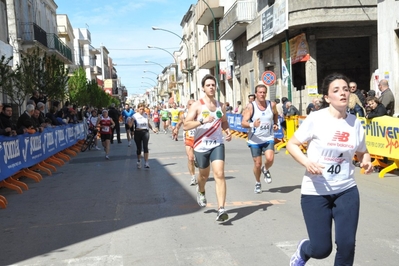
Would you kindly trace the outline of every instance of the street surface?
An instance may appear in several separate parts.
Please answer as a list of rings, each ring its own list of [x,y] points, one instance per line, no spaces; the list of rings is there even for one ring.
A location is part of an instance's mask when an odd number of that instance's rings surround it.
[[[254,178],[252,172],[252,158],[244,140],[236,138],[226,144],[227,209],[231,218],[224,223],[216,222],[216,201],[214,181],[211,177],[206,186],[208,204],[206,208],[200,208],[196,201],[196,191],[194,186],[189,186],[190,178],[188,173],[184,146],[182,141],[172,141],[170,134],[150,134],[150,169],[136,169],[135,144],[128,148],[124,132],[122,138],[123,144],[111,144],[110,161],[104,159],[105,152],[93,150],[80,153],[50,176],[43,173],[43,179],[39,184],[30,179],[23,179],[30,189],[20,194],[5,188],[0,189],[0,194],[7,198],[9,207],[0,210],[0,223],[2,227],[0,235],[0,265],[36,266],[47,265],[63,265],[118,266],[127,265],[144,266],[167,265],[186,266],[190,265],[225,266],[280,266],[289,265],[290,256],[295,252],[298,241],[307,236],[300,206],[300,186],[304,168],[287,155],[284,148],[275,156],[275,163],[270,171],[274,181],[268,185],[262,180],[263,194],[254,194]],[[357,238],[355,266],[399,266],[399,174],[387,174],[385,179],[378,179],[378,172],[367,176],[359,174],[359,168],[356,175],[361,198],[361,212]],[[326,260],[309,260],[308,266],[333,266],[335,250]]]

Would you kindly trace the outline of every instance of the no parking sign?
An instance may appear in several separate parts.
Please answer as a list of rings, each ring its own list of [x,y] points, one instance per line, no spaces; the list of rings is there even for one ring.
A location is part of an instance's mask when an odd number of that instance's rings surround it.
[[[270,71],[265,71],[262,75],[262,81],[264,84],[269,86],[274,84],[276,81],[276,76],[274,72]]]

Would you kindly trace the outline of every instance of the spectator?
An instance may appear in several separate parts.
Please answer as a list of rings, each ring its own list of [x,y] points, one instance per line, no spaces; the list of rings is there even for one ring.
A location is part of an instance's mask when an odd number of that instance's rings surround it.
[[[46,125],[44,119],[42,122],[40,119],[40,110],[37,108],[36,108],[33,113],[32,118],[33,124],[33,128],[38,132],[43,132],[44,128]]]
[[[69,108],[68,111],[68,116],[67,114],[68,122],[69,123],[75,124],[78,123],[78,119],[76,113],[77,113],[75,109],[73,108]]]
[[[42,102],[38,102],[36,106],[36,107],[40,112],[40,121],[44,122],[45,120],[45,104]]]
[[[2,105],[0,102],[0,105],[2,108],[0,115],[0,135],[7,136],[13,136],[17,135],[16,125],[13,123],[12,118],[12,109],[11,105],[6,104]],[[24,133],[21,129],[20,133],[21,132],[20,134]]]
[[[226,109],[226,113],[232,113],[233,109],[232,106],[230,106],[229,102],[226,102],[225,105]]]
[[[286,104],[287,111],[287,115],[285,116],[291,116],[300,115],[300,113],[298,109],[293,105],[292,104],[290,101],[287,101]]]
[[[284,114],[282,106],[283,106],[282,101],[281,103],[280,99],[275,99],[276,107],[279,117],[284,118]]]
[[[123,143],[121,142],[120,131],[120,125],[119,120],[120,114],[118,110],[116,110],[115,105],[116,104],[112,103],[108,111],[108,116],[114,121],[115,125],[112,129],[112,135],[110,141],[112,145],[113,143],[113,136],[115,131],[116,131],[118,144],[119,143]]]
[[[288,103],[288,98],[286,97],[282,97],[281,100],[282,104],[283,114],[285,116],[287,116],[287,110],[288,112],[286,105],[287,101]]]
[[[351,82],[349,83],[350,91],[350,92],[356,94],[358,98],[360,101],[362,107],[365,106],[366,103],[365,98],[363,94],[357,87],[357,83],[355,82]]]
[[[367,99],[367,103],[370,109],[370,111],[366,116],[367,119],[371,119],[377,117],[383,116],[387,114],[387,111],[385,107],[382,103],[380,103],[377,97],[368,97]]]
[[[392,116],[395,112],[395,101],[394,96],[392,92],[389,87],[388,81],[384,79],[380,81],[378,87],[381,92],[381,96],[380,96],[379,100],[385,107],[387,111],[387,115]]]
[[[51,125],[55,126],[62,125],[61,117],[59,122],[59,120],[57,120],[56,112],[57,114],[57,107],[56,107],[53,105],[50,109],[48,113],[46,114],[46,118],[50,120],[51,121]]]
[[[248,102],[250,103],[254,101],[255,101],[255,94],[249,94],[248,97]]]
[[[35,103],[35,107],[40,100],[39,97],[40,96],[38,91],[35,90],[33,93],[32,97],[29,99],[31,100]]]
[[[34,112],[35,108],[36,107],[32,104],[28,104],[26,108],[26,111],[18,118],[17,125],[17,130],[25,129],[23,128],[27,129],[29,133],[33,133],[34,132],[30,131],[29,130],[34,129],[34,123],[32,119],[32,116]]]
[[[351,92],[349,96],[348,110],[349,112],[350,113],[356,116],[363,117],[365,116],[365,112],[363,108],[363,105],[356,94]]]
[[[373,90],[371,90],[367,92],[367,96],[369,97],[372,96],[370,97],[375,97],[376,96],[376,92]]]
[[[316,106],[318,105],[319,108],[321,106],[317,104],[320,103],[320,100],[317,98],[313,98],[312,102],[310,103],[309,104],[306,109],[306,113],[308,116],[311,112],[316,110]]]
[[[242,101],[237,101],[237,105],[234,110],[234,113],[237,114],[242,114],[243,108],[241,102]]]

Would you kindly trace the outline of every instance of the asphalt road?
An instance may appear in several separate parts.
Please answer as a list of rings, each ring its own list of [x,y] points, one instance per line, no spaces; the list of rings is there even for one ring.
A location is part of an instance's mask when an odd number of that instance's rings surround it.
[[[234,139],[226,145],[227,209],[231,219],[221,224],[216,221],[216,202],[214,181],[211,177],[206,185],[208,205],[205,209],[197,206],[195,187],[189,186],[190,178],[187,169],[186,156],[182,141],[172,141],[169,134],[150,134],[150,169],[136,169],[135,145],[129,148],[124,134],[122,134],[122,144],[111,145],[110,161],[104,160],[104,151],[87,151],[74,157],[50,176],[43,174],[43,180],[39,183],[24,178],[30,189],[20,194],[1,187],[0,194],[6,197],[9,203],[7,208],[0,210],[0,265],[61,265],[119,266],[126,265],[148,266],[163,265],[185,266],[190,265],[247,265],[251,266],[266,265],[274,266],[289,265],[290,256],[295,252],[298,241],[307,236],[300,206],[300,185],[304,169],[282,150],[275,156],[275,165],[270,169],[274,181],[270,184],[262,183],[263,194],[254,194],[254,181],[250,152],[243,139]],[[378,178],[378,174],[361,175],[358,170],[356,175],[361,197],[361,213],[357,239],[355,265],[396,266],[399,262],[399,174],[389,174],[383,179]],[[334,251],[326,260],[310,260],[307,265],[332,266],[334,259]]]

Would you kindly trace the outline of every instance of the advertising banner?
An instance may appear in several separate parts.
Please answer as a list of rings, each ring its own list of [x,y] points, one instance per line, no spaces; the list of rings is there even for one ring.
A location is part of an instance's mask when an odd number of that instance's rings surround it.
[[[85,133],[83,123],[78,124],[72,124],[64,126],[60,126],[53,128],[45,128],[42,133],[28,134],[20,135],[13,137],[0,136],[0,180],[3,180],[11,176],[16,173],[21,169],[30,167],[69,147],[77,143],[77,141],[85,138]]]

